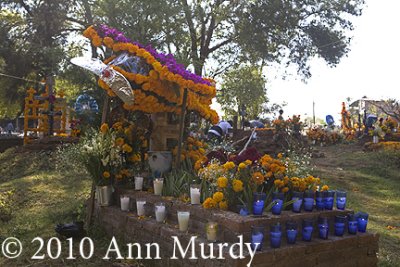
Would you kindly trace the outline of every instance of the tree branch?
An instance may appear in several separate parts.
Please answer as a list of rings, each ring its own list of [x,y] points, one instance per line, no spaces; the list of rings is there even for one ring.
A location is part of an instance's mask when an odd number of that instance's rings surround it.
[[[191,14],[191,12],[188,5],[187,0],[181,0],[181,2],[182,2],[185,15],[186,22],[187,22],[189,29],[191,41],[191,45],[192,53],[193,60],[197,61],[198,60],[197,47],[197,40],[196,31],[193,22],[193,18]]]
[[[227,44],[228,44],[233,41],[233,38],[229,38],[225,40],[218,44],[217,44],[214,46],[208,49],[208,54],[212,53],[213,52],[223,46]]]

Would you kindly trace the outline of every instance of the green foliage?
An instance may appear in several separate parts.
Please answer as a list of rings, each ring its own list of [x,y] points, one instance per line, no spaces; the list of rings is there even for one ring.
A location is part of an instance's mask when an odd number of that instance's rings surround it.
[[[12,208],[12,198],[14,194],[14,192],[12,191],[6,191],[4,192],[0,192],[0,221],[9,221],[11,218],[13,209]]]
[[[266,87],[265,89],[266,80],[263,76],[260,69],[254,66],[244,66],[242,67],[228,72],[223,76],[224,81],[222,84],[220,93],[217,97],[218,101],[221,105],[225,113],[231,115],[238,115],[238,108],[242,106],[246,106],[246,111],[250,118],[254,118],[259,116],[265,112],[265,105],[268,100],[266,96]]]
[[[189,194],[190,190],[190,184],[200,184],[199,178],[193,173],[193,168],[190,159],[185,159],[180,169],[174,169],[169,173],[166,176],[164,180],[163,190],[162,194],[165,196],[181,197]]]
[[[285,153],[285,161],[284,159],[286,170],[287,168],[287,174],[285,174],[289,177],[306,177],[313,174],[313,168],[311,164],[311,160],[312,154],[305,148],[301,148],[303,149],[295,150],[287,150]]]

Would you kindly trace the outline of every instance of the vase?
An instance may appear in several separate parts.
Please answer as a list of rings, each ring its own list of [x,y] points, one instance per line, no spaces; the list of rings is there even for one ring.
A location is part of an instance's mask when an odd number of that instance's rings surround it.
[[[102,206],[110,206],[112,201],[112,197],[113,189],[111,185],[108,185],[104,186],[98,186],[96,187],[97,195],[97,200],[99,205]]]

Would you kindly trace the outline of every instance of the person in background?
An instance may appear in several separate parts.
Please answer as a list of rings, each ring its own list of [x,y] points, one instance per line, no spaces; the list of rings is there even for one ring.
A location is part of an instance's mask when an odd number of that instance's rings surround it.
[[[7,131],[9,135],[12,135],[13,130],[14,132],[14,127],[12,123],[13,122],[9,122],[7,126]]]
[[[262,123],[258,117],[254,120],[251,120],[250,123],[250,127],[253,128],[265,128],[265,126],[263,122]]]
[[[207,133],[208,140],[216,140],[219,142],[221,142],[225,136],[227,136],[229,132],[229,129],[232,129],[232,122],[230,122],[222,120],[218,124],[213,126],[208,130],[208,135]]]

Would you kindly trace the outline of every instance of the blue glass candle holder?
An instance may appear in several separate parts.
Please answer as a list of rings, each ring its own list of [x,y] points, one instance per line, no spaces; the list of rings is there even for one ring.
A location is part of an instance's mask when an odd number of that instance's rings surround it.
[[[318,220],[319,238],[324,239],[328,239],[329,229],[329,222],[327,217],[319,217]]]
[[[297,235],[297,223],[295,222],[287,222],[286,225],[286,231],[287,243],[290,244],[294,244],[296,243]]]
[[[292,201],[296,201],[292,204],[292,211],[300,214],[303,201],[303,197],[304,193],[302,192],[293,192]]]
[[[352,214],[348,216],[348,233],[351,234],[356,234],[358,229],[358,224],[357,219],[355,215]]]
[[[279,248],[281,245],[281,238],[282,234],[281,231],[281,227],[279,223],[275,225],[272,225],[270,228],[270,242],[271,248]]]
[[[335,191],[327,191],[325,192],[324,201],[325,205],[324,208],[328,210],[332,210],[333,209],[334,199]]]
[[[302,237],[303,241],[311,241],[313,230],[313,221],[309,219],[304,219],[303,222],[302,233]]]
[[[303,204],[305,212],[306,211],[311,211],[313,210],[314,202],[314,192],[312,191],[306,191],[304,194]]]
[[[254,193],[253,196],[253,214],[256,215],[262,215],[264,210],[265,202],[266,198],[266,194],[264,193]]]
[[[237,209],[238,213],[242,216],[246,216],[249,215],[249,211],[247,207],[248,206],[242,205],[237,205]]]
[[[315,192],[316,198],[315,197],[316,203],[316,209],[319,210],[324,210],[325,206],[324,198],[325,196],[325,191],[317,191]]]
[[[358,231],[361,232],[366,232],[367,225],[368,223],[368,219],[369,215],[368,214],[363,212],[360,212],[356,214],[358,226]]]
[[[345,210],[346,206],[346,199],[347,193],[344,191],[337,191],[336,194],[336,205],[337,209],[341,210]]]
[[[265,227],[263,226],[252,226],[251,229],[252,229],[251,236],[251,246],[253,250],[255,250],[255,247],[257,251],[261,251],[264,239]]]
[[[346,216],[338,215],[336,216],[335,217],[335,221],[334,228],[335,236],[343,236],[345,228]]]
[[[272,214],[276,215],[280,215],[283,207],[284,195],[284,193],[280,192],[273,192],[272,200],[275,204],[271,207]]]

